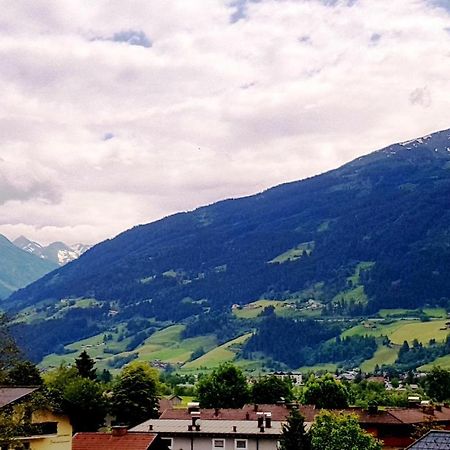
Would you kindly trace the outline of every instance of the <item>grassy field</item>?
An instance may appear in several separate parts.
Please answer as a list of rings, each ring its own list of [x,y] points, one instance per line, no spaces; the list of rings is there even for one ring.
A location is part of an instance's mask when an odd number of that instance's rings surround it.
[[[260,314],[261,314],[265,307],[273,306],[277,315],[282,315],[288,303],[283,301],[271,300],[267,300],[263,299],[248,304],[244,306],[240,309],[237,308],[233,309],[233,314],[238,318],[247,319],[256,318]]]
[[[450,355],[445,355],[445,356],[437,358],[436,360],[432,362],[419,367],[418,370],[425,371],[425,372],[430,370],[434,366],[439,366],[442,368],[446,369],[450,369]]]
[[[397,358],[398,354],[399,346],[388,347],[386,346],[380,345],[372,358],[363,362],[360,367],[363,372],[372,372],[377,364],[380,366],[384,364],[393,364]]]
[[[314,248],[314,241],[309,242],[304,242],[272,259],[269,263],[283,263],[289,261],[294,261],[301,258],[304,255],[310,255]]]
[[[301,367],[296,371],[304,373],[313,372],[315,373],[320,372],[327,372],[334,373],[338,367],[337,364],[330,363],[326,364],[319,364],[312,366],[305,366]]]
[[[419,310],[412,310],[397,308],[392,309],[381,309],[378,313],[380,317],[385,318],[392,318],[411,317],[415,316],[419,314]],[[423,308],[422,310],[424,314],[431,318],[445,319],[447,316],[447,311],[443,308]]]
[[[251,333],[246,334],[225,343],[220,346],[213,349],[204,355],[197,359],[193,361],[187,363],[183,365],[182,369],[195,369],[204,368],[209,369],[218,366],[220,363],[234,360],[236,356],[236,349],[233,347],[243,344],[246,340],[250,338]]]
[[[439,341],[445,340],[450,330],[442,330],[445,326],[446,320],[434,320],[427,322],[421,322],[417,320],[398,320],[388,324],[384,324],[379,321],[366,320],[363,324],[358,325],[344,332],[342,336],[361,335],[365,335],[378,337],[383,336],[388,336],[393,343],[397,344],[401,344],[406,340],[410,343],[416,338],[424,344],[428,344],[429,340],[433,338]]]
[[[113,339],[104,344],[104,333],[82,340],[66,346],[69,351],[74,351],[70,354],[62,355],[51,354],[46,357],[39,366],[49,368],[58,366],[62,363],[73,363],[74,359],[82,350],[86,350],[91,357],[95,359],[99,369],[108,368],[108,361],[117,356],[125,356],[137,351],[139,360],[149,361],[158,360],[165,362],[176,364],[182,364],[189,360],[193,352],[201,347],[206,351],[213,349],[216,345],[216,339],[214,335],[201,336],[193,338],[183,339],[181,336],[184,329],[184,325],[173,325],[156,332],[152,335],[140,346],[131,352],[124,351],[131,338],[126,338],[118,342],[117,337],[123,330],[124,326],[119,326],[116,332],[111,332]],[[113,349],[118,352],[114,354],[104,352],[105,347]]]

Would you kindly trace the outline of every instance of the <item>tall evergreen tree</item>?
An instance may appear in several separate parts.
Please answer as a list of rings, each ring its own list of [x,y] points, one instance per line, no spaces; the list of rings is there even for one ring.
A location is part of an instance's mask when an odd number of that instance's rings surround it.
[[[96,379],[96,375],[95,362],[88,354],[85,350],[79,355],[79,357],[75,359],[76,367],[78,372],[81,377],[89,379],[94,380]]]
[[[310,450],[311,446],[309,436],[305,430],[304,418],[297,409],[292,409],[287,419],[287,423],[282,425],[282,433],[280,439],[280,450]]]

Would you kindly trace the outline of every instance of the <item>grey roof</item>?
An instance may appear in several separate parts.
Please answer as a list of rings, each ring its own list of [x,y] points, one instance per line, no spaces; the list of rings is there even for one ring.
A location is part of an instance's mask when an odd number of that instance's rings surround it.
[[[0,408],[1,408],[22,398],[30,394],[38,389],[37,387],[0,387]]]
[[[225,435],[231,434],[242,435],[277,436],[281,434],[282,428],[282,422],[276,421],[272,421],[272,426],[269,428],[265,428],[263,433],[258,427],[256,421],[239,420],[199,420],[200,431],[189,431],[188,426],[192,424],[191,420],[169,419],[151,419],[134,427],[129,431],[150,431],[162,434],[211,435],[211,434],[218,435],[222,434]],[[233,427],[237,427],[235,432]]]
[[[413,450],[450,450],[450,431],[432,430],[410,446],[407,448]]]

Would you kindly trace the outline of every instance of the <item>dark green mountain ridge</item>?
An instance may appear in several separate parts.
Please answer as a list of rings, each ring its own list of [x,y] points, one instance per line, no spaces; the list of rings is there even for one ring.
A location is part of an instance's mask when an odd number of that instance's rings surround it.
[[[126,321],[134,317],[154,318],[158,321],[180,322],[194,316],[226,311],[234,304],[246,304],[260,298],[314,298],[329,306],[339,293],[348,289],[349,278],[361,262],[369,262],[360,273],[366,299],[356,304],[357,314],[372,313],[383,307],[417,308],[426,304],[447,306],[450,289],[450,129],[408,142],[394,145],[355,160],[335,170],[301,181],[284,184],[250,197],[226,200],[185,213],[180,213],[146,225],[138,226],[94,247],[76,260],[15,293],[7,300],[6,305],[12,313],[36,304],[56,304],[62,299],[95,298],[97,307],[77,312],[73,309],[50,324],[38,322],[30,327],[41,335],[44,328],[52,337],[52,346],[58,342],[59,319],[68,330],[83,318],[83,332],[63,338],[64,343],[104,330],[113,322]],[[24,341],[36,335],[22,329]],[[51,345],[46,345],[43,353],[52,351]],[[111,307],[115,313],[111,319]]]

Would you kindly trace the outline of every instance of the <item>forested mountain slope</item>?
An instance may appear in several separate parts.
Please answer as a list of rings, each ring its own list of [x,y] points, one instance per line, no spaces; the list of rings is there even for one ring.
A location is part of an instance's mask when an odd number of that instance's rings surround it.
[[[383,307],[413,308],[427,304],[447,305],[450,289],[450,129],[413,141],[393,145],[347,164],[336,170],[305,180],[281,185],[250,197],[226,200],[186,213],[180,213],[149,224],[136,227],[94,247],[76,260],[12,295],[6,303],[12,312],[42,302],[50,303],[69,298],[93,298],[104,306],[96,311],[96,326],[108,321],[108,310],[114,305],[116,322],[138,316],[176,322],[206,311],[228,310],[234,304],[245,304],[261,298],[311,297],[331,306],[337,295],[349,289],[349,279],[357,268],[364,295],[357,305],[358,313],[371,313]]]

